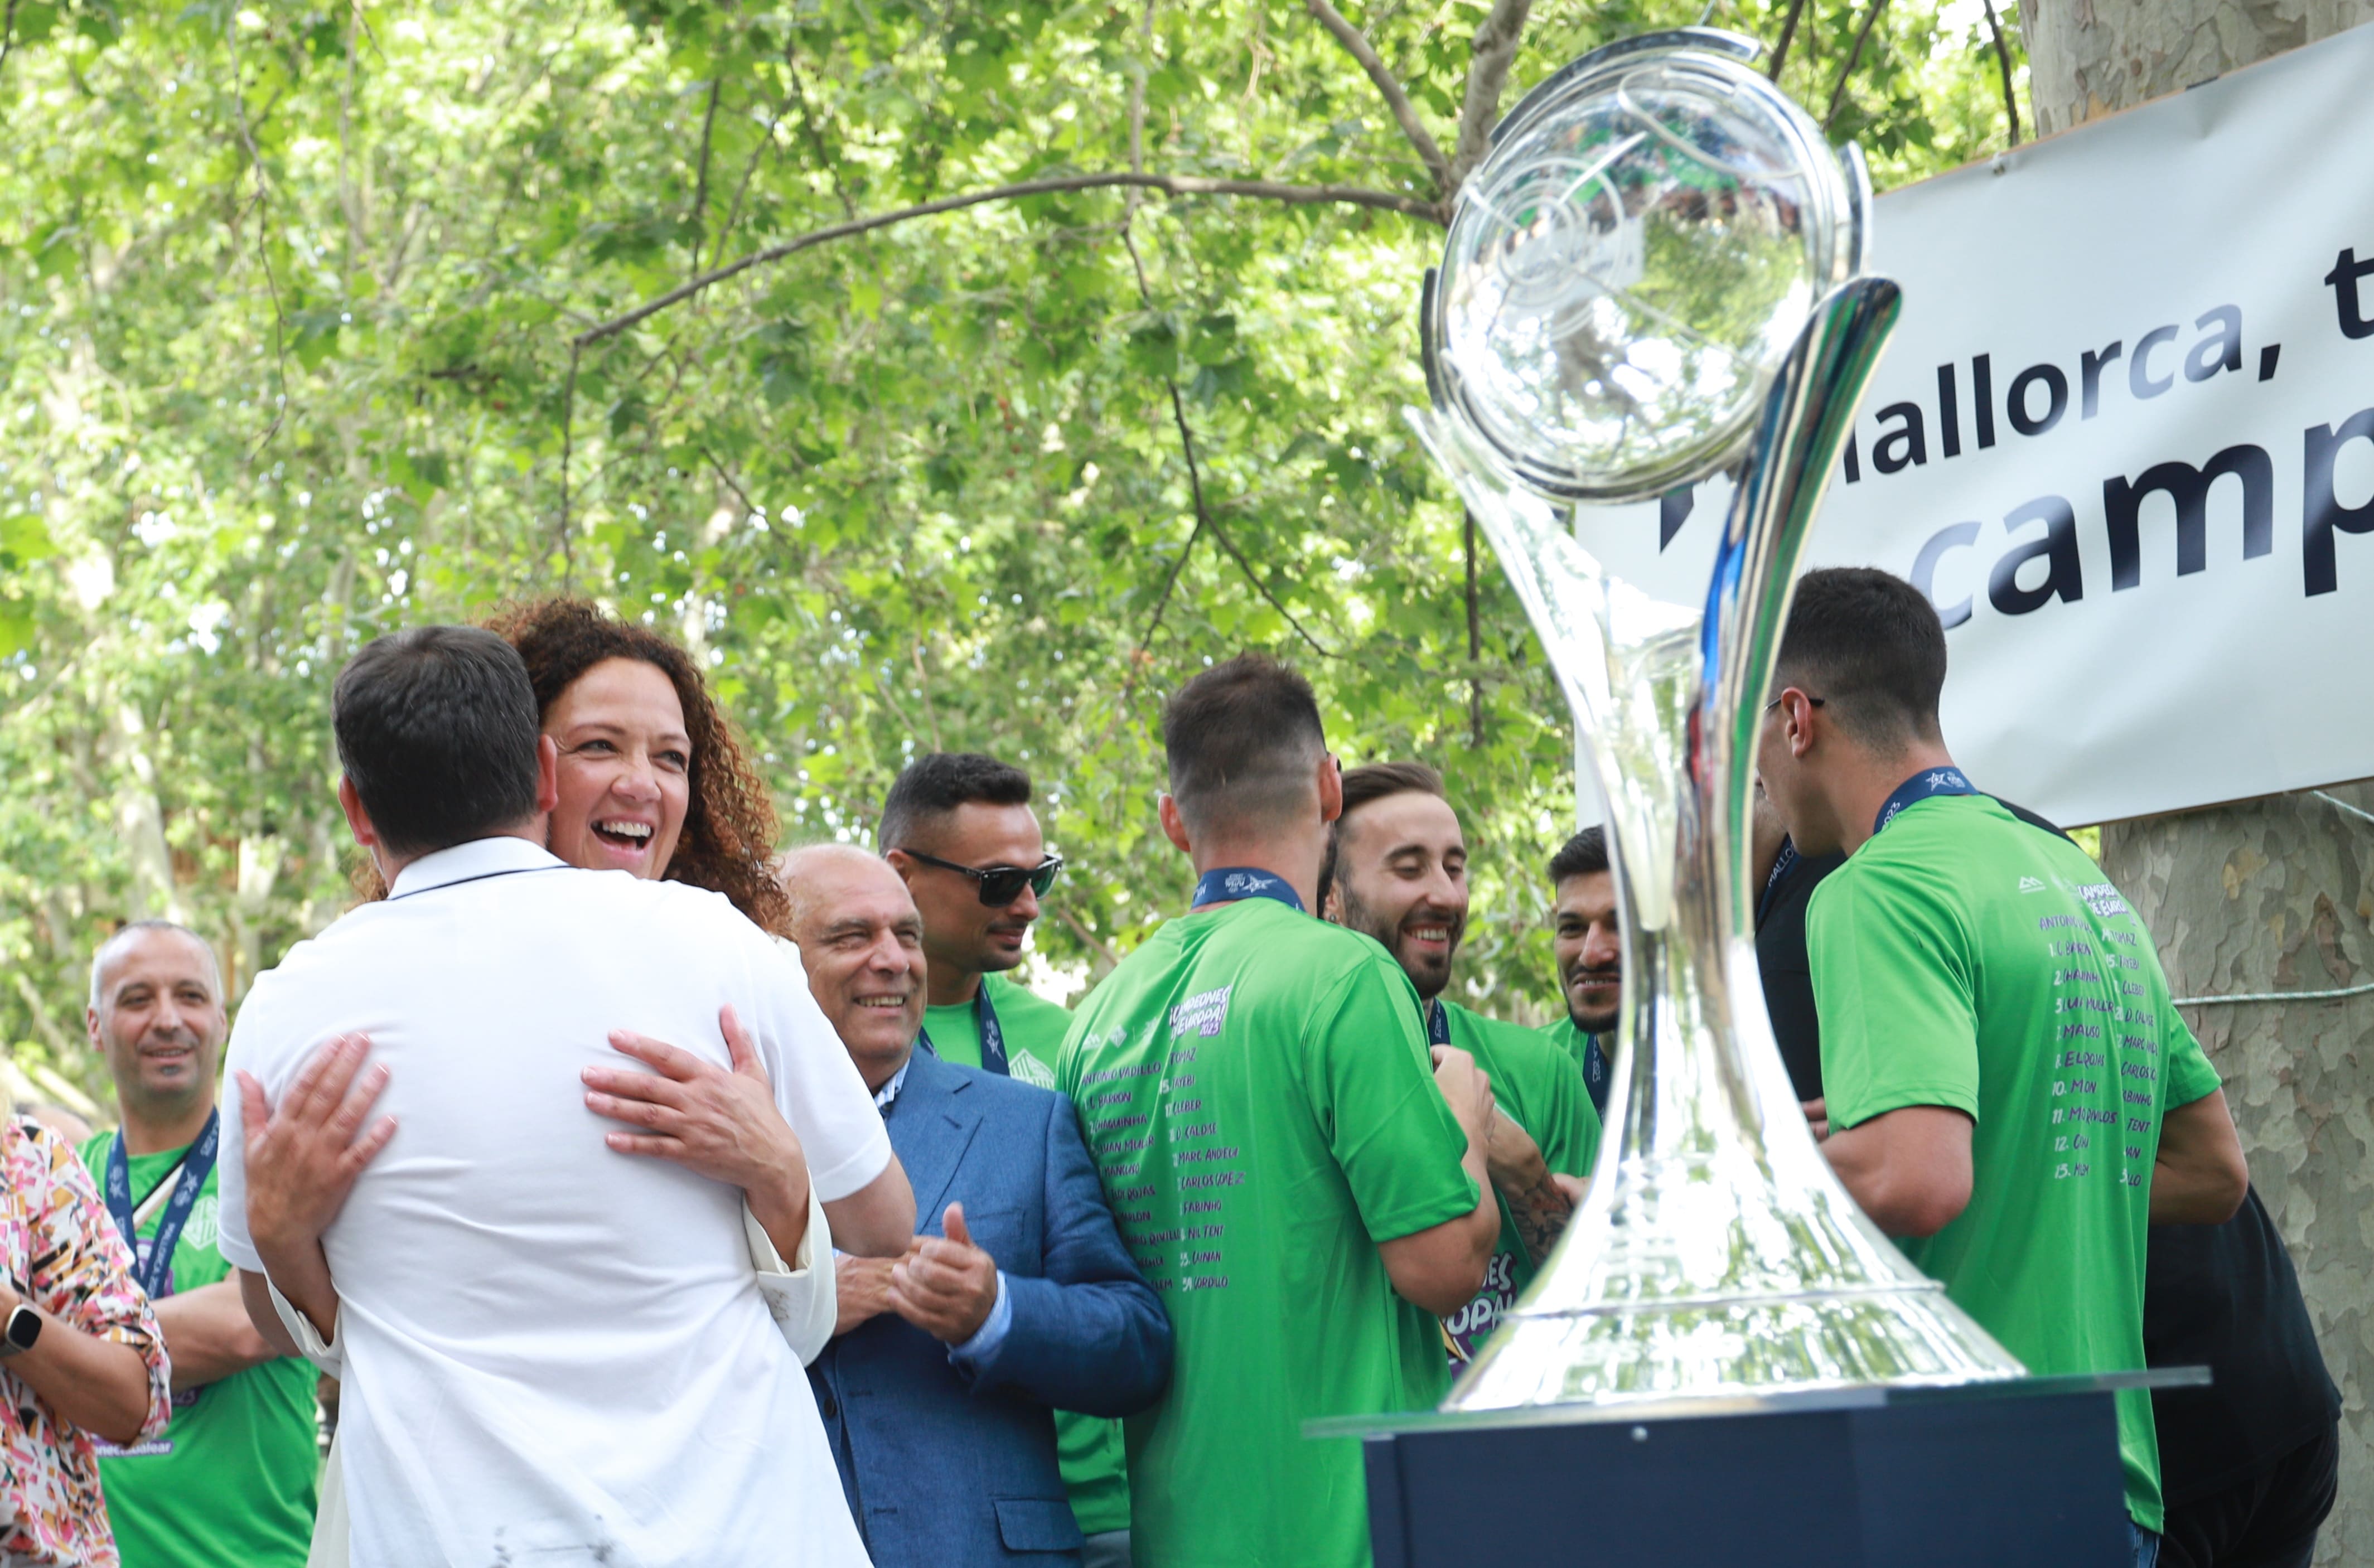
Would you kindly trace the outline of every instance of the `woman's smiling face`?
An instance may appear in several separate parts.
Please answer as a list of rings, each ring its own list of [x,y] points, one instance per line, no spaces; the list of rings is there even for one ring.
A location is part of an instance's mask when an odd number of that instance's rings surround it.
[[[678,693],[663,669],[641,660],[611,657],[589,667],[553,701],[544,715],[543,732],[554,740],[558,753],[558,800],[550,818],[549,848],[556,856],[582,869],[621,869],[648,881],[663,876],[676,850],[688,806],[692,749]]]

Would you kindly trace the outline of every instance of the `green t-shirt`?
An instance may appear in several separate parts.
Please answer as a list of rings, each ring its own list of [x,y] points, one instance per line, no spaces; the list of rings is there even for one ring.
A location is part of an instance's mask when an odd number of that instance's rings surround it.
[[[981,977],[1007,1048],[1009,1073],[1017,1081],[1050,1089],[1055,1086],[1054,1065],[1073,1016],[1067,1009],[1042,999],[1003,974],[987,974]],[[923,1024],[936,1054],[949,1062],[978,1069],[982,1066],[981,1038],[976,1003],[970,1001],[947,1006],[927,1008]]]
[[[1470,1053],[1489,1079],[1499,1110],[1534,1138],[1550,1172],[1588,1179],[1600,1141],[1602,1126],[1571,1059],[1537,1031],[1482,1016],[1456,1004],[1445,1003],[1451,1044]],[[1453,1366],[1463,1366],[1506,1316],[1537,1271],[1515,1225],[1506,1197],[1499,1198],[1502,1224],[1484,1287],[1474,1301],[1442,1324]]]
[[[1423,1408],[1449,1387],[1439,1320],[1395,1294],[1376,1246],[1470,1213],[1480,1195],[1461,1164],[1466,1140],[1436,1086],[1413,990],[1396,963],[1372,940],[1256,897],[1171,919],[1123,961],[1077,1011],[1058,1065],[1059,1083],[1075,1101],[1123,1238],[1164,1302],[1175,1329],[1174,1373],[1162,1400],[1127,1422],[1135,1559],[1160,1568],[1357,1568],[1369,1562],[1364,1481],[1357,1442],[1305,1439],[1302,1422],[1320,1416]]]
[[[2175,1010],[2148,931],[2082,849],[2018,820],[1986,796],[1935,796],[1909,806],[1817,887],[1809,905],[1808,930],[1828,1115],[1840,1129],[1910,1105],[1946,1106],[1974,1118],[1972,1198],[1963,1213],[1933,1236],[1900,1241],[1902,1251],[2036,1375],[2140,1370],[2149,1187],[2164,1111],[2215,1092],[2219,1080]],[[2128,1512],[2145,1529],[2162,1527],[2157,1454],[2147,1391],[2117,1394]]]
[[[1131,1527],[1123,1433],[1120,1422],[1061,1410],[1055,1412],[1059,1464],[1075,1519],[1082,1532],[1092,1535]],[[1044,1000],[1001,974],[985,974],[982,978],[1007,1048],[1009,1073],[1015,1080],[1052,1089],[1055,1086],[1054,1066],[1073,1016],[1067,1009]],[[981,1034],[974,1002],[927,1008],[923,1027],[942,1059],[975,1069],[981,1066]]]
[[[1570,1014],[1563,1014],[1537,1031],[1550,1041],[1569,1059],[1581,1077],[1596,1115],[1608,1092],[1610,1038],[1585,1033],[1575,1024]]]
[[[103,1492],[124,1568],[301,1568],[309,1557],[319,1464],[313,1369],[302,1360],[282,1358],[175,1396],[171,1422],[162,1436],[121,1451],[103,1449],[100,1466]],[[177,1293],[222,1282],[231,1270],[217,1248],[219,1171],[210,1172],[175,1246],[168,1285]],[[128,1163],[131,1194],[137,1207],[183,1153],[176,1150],[135,1156]],[[80,1151],[86,1165],[102,1185],[113,1133],[92,1138]],[[153,1237],[165,1208],[161,1204],[138,1230],[143,1238]]]

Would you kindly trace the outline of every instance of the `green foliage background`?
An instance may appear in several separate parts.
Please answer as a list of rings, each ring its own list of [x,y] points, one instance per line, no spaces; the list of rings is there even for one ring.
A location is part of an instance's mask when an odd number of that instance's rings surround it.
[[[0,112],[0,1037],[41,1094],[96,1083],[79,1020],[87,954],[122,919],[169,912],[219,936],[234,992],[347,903],[326,714],[328,680],[358,643],[394,626],[477,615],[499,598],[574,587],[685,637],[767,762],[793,838],[860,832],[901,760],[927,747],[992,749],[1039,775],[1052,837],[1073,865],[1038,942],[1056,968],[1092,975],[1177,905],[1189,878],[1153,825],[1160,696],[1206,661],[1253,646],[1296,660],[1318,683],[1346,762],[1417,755],[1449,774],[1478,857],[1464,986],[1490,1012],[1536,1019],[1552,995],[1537,869],[1570,825],[1571,732],[1522,614],[1398,421],[1420,394],[1410,315],[1440,229],[1384,206],[1100,189],[989,204],[800,250],[573,352],[576,336],[722,263],[857,216],[1027,179],[1116,170],[1362,189],[1417,207],[1446,195],[1350,53],[1291,0],[801,0],[783,7],[648,0],[402,0],[323,8],[281,1],[7,0]],[[1784,85],[1867,149],[1884,187],[1995,150],[2008,135],[1992,33],[1973,5],[1802,3]],[[1386,0],[1348,13],[1450,155],[1485,6],[1471,0]],[[1610,38],[1698,19],[1697,5],[1538,0],[1500,100]],[[1718,0],[1710,23],[1777,39],[1789,1]]]

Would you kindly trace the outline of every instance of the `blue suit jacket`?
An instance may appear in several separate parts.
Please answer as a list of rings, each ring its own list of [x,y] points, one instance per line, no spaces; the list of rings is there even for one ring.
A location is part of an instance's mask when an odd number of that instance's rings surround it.
[[[1117,1418],[1147,1408],[1161,1392],[1169,1374],[1172,1342],[1168,1316],[1121,1242],[1067,1096],[945,1061],[918,1048],[886,1119],[891,1141],[916,1192],[919,1235],[938,1235],[946,1204],[962,1202],[970,1234],[1007,1276],[1012,1327],[994,1353],[968,1372],[952,1362],[947,1347],[893,1314],[883,1314],[831,1341],[808,1371],[852,1507],[876,1568],[959,1568],[1012,1563],[1036,1568],[1077,1562],[1082,1541],[1058,1469],[1052,1407]]]

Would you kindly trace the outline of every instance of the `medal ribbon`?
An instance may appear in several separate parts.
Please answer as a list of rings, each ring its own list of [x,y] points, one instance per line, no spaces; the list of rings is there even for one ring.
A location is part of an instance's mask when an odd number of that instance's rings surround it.
[[[104,1194],[107,1209],[135,1259],[135,1279],[152,1301],[170,1293],[164,1288],[170,1273],[170,1259],[191,1211],[217,1162],[219,1138],[219,1111],[211,1113],[200,1134],[178,1166],[178,1179],[170,1172],[166,1179],[177,1181],[152,1239],[144,1249],[136,1235],[137,1223],[130,1189],[128,1153],[120,1130],[111,1145],[106,1172]]]
[[[982,1070],[998,1075],[1010,1076],[1009,1058],[984,974],[978,982],[974,1006],[980,1038]],[[927,1028],[919,1033],[918,1041],[922,1047],[936,1056],[941,1055],[932,1042]]]
[[[1191,903],[1191,908],[1252,898],[1267,898],[1285,904],[1300,913],[1305,907],[1299,896],[1283,878],[1254,867],[1227,867],[1211,869],[1198,880]]]
[[[1974,795],[1979,793],[1958,768],[1948,766],[1924,771],[1901,784],[1881,807],[1875,823],[1874,835],[1886,829],[1896,816],[1911,805],[1932,797],[1945,795]]]

